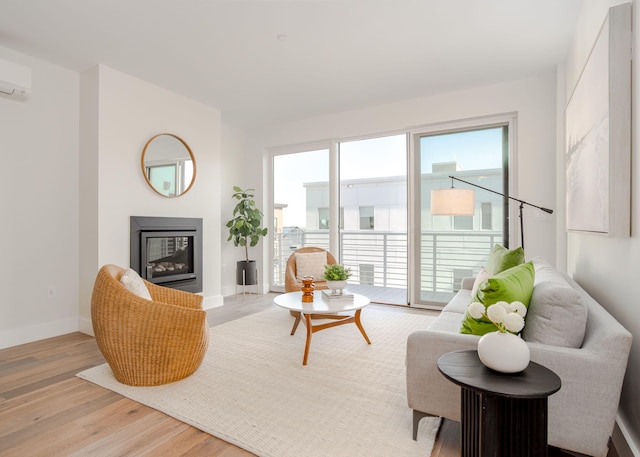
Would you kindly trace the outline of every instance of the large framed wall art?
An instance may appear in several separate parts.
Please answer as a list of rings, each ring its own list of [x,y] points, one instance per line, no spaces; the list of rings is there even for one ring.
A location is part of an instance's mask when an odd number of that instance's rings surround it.
[[[587,232],[619,237],[630,237],[631,213],[631,3],[611,7],[565,110],[566,160],[566,227],[568,231]]]

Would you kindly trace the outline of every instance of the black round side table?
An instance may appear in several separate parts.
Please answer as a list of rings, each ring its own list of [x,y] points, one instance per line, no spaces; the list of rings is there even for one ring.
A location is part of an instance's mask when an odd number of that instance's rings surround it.
[[[548,397],[559,390],[561,386],[561,380],[554,372],[532,361],[524,371],[514,374],[499,373],[484,366],[479,359],[476,351],[458,351],[444,354],[437,362],[440,372],[449,380],[461,387],[461,440],[463,457],[548,457],[547,432],[547,417]]]

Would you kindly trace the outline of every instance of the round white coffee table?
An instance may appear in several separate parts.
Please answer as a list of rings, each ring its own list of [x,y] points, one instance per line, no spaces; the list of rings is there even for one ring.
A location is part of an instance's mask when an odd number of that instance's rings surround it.
[[[346,299],[344,298],[328,300],[322,297],[322,291],[314,291],[314,302],[302,302],[302,292],[291,292],[274,297],[274,303],[279,306],[293,311],[296,318],[291,332],[293,336],[303,316],[307,331],[303,361],[303,365],[307,364],[312,333],[329,328],[354,322],[369,345],[371,343],[362,325],[360,318],[361,310],[371,302],[368,298],[359,294],[353,294],[353,298]],[[312,319],[331,319],[331,322],[316,325],[312,325]],[[354,314],[343,315],[338,313],[349,313],[355,311]]]

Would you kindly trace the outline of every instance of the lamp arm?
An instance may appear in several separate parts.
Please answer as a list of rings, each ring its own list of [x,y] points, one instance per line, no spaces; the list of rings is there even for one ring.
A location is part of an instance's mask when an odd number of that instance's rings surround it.
[[[534,207],[543,211],[550,214],[553,214],[553,210],[532,204],[522,200],[501,193],[473,183],[457,178],[453,176],[449,176],[449,178],[453,179],[484,190],[494,193],[507,198],[518,202],[522,205],[525,204]]]

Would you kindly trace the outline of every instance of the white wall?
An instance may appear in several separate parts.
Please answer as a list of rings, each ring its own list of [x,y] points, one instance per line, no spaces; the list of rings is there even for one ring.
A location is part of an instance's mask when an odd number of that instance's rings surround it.
[[[90,198],[83,200],[81,207],[81,220],[87,210],[88,221],[83,221],[80,269],[87,274],[82,279],[81,290],[80,316],[86,326],[90,317],[90,292],[99,266],[110,263],[129,266],[129,216],[195,217],[203,219],[203,293],[206,307],[222,305],[220,274],[221,236],[220,204],[221,150],[221,128],[220,111],[102,65],[81,74],[83,99],[81,129],[87,135],[81,139],[82,149],[81,173],[92,178],[84,181],[80,192],[84,196],[85,189]],[[159,133],[172,133],[182,138],[192,149],[197,169],[195,183],[188,193],[176,198],[166,198],[155,193],[146,183],[140,166],[141,154],[148,139]]]
[[[0,305],[0,348],[7,347],[79,330],[91,333],[90,314],[90,295],[98,268],[106,262],[129,266],[129,216],[203,217],[203,292],[206,307],[221,306],[221,246],[222,228],[221,213],[222,139],[220,111],[104,66],[97,66],[79,74],[31,57],[0,47],[0,57],[32,68],[32,96],[27,102],[21,102],[0,98],[0,148],[5,168],[6,190],[1,198],[3,219],[0,235],[5,242],[0,272],[4,293]],[[195,184],[186,195],[173,199],[161,197],[148,188],[140,167],[141,152],[149,137],[162,132],[176,133],[190,145],[196,158],[197,174]],[[47,299],[48,287],[55,287],[56,298]]]
[[[221,235],[222,255],[219,261],[222,265],[222,292],[223,296],[236,294],[236,284],[235,280],[236,262],[244,259],[244,248],[234,246],[232,241],[227,241],[229,233],[225,225],[228,220],[232,219],[232,212],[237,202],[232,196],[234,185],[243,188],[251,188],[251,184],[247,184],[246,170],[248,166],[245,153],[245,140],[243,131],[228,124],[222,123],[222,166],[224,170],[221,176],[221,214],[222,230]],[[263,272],[259,270],[260,281],[265,282]],[[255,248],[256,254],[258,249],[253,247],[252,252]],[[243,289],[238,288],[238,293]]]
[[[634,339],[621,399],[618,424],[635,447],[636,455],[640,455],[640,385],[640,326],[637,283],[639,278],[640,254],[640,187],[637,182],[640,175],[640,164],[637,139],[640,132],[640,106],[637,95],[638,88],[637,62],[640,57],[639,44],[636,34],[633,44],[634,54],[632,92],[632,112],[636,113],[632,118],[632,196],[632,236],[628,238],[612,238],[587,234],[569,233],[567,237],[567,263],[569,273],[621,323],[634,335]],[[582,14],[574,38],[574,45],[566,65],[566,90],[568,99],[574,87],[610,6],[625,2],[610,0],[591,0],[584,3]],[[635,2],[632,23],[634,30],[639,30],[640,22]],[[562,148],[557,154],[565,154]]]
[[[78,296],[78,135],[79,107],[78,74],[40,60],[0,47],[0,57],[32,68],[32,95],[25,103],[0,97],[0,155],[2,159],[4,190],[0,198],[0,238],[3,242],[0,266],[0,348],[6,347],[77,330]],[[56,287],[56,297],[48,300],[46,291],[50,285]]]
[[[556,162],[556,90],[555,69],[530,79],[476,88],[419,99],[339,113],[332,115],[269,126],[247,133],[248,160],[248,178],[253,185],[263,187],[263,195],[268,195],[267,182],[263,174],[266,148],[299,144],[333,138],[341,139],[376,134],[384,132],[399,132],[415,126],[426,125],[490,115],[517,112],[517,146],[518,150],[517,171],[517,187],[513,195],[541,206],[554,208],[556,196],[554,181]],[[556,259],[555,232],[556,217],[552,215],[545,220],[536,220],[533,208],[525,208],[525,245],[528,257],[541,256],[554,263]],[[268,203],[265,198],[261,203],[263,208],[268,208]],[[266,242],[262,249],[267,249]]]

